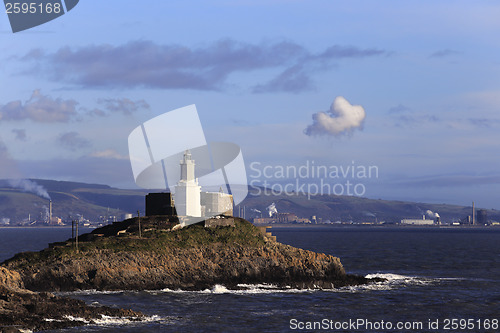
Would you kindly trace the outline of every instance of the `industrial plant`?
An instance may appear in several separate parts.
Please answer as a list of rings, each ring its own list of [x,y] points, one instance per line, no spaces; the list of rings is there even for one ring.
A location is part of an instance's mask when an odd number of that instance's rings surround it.
[[[264,217],[260,213],[260,217],[253,218],[253,223],[257,224],[280,223],[312,223],[311,219],[303,218],[299,218],[296,214],[284,212],[285,213],[279,213],[274,202],[269,205],[266,209],[268,216]],[[253,211],[261,213],[259,212],[261,211],[255,210]]]
[[[436,220],[430,219],[426,219],[426,217],[427,216],[423,215],[422,219],[402,219],[401,222],[402,225],[436,225],[440,223]]]

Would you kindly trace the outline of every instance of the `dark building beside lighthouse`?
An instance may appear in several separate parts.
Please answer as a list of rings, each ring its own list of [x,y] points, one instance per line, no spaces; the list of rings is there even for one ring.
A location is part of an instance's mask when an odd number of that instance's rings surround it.
[[[161,215],[166,215],[170,216],[177,215],[174,205],[173,197],[171,193],[164,192],[166,193],[150,193],[146,195],[146,216]]]

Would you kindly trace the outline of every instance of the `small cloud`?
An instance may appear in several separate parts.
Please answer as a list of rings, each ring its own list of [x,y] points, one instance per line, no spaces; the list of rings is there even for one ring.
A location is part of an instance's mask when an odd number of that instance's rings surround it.
[[[57,138],[57,142],[63,146],[63,147],[72,151],[77,151],[77,150],[89,147],[92,144],[86,139],[81,137],[79,133],[72,131],[74,132],[67,132],[62,134]]]
[[[26,141],[27,139],[26,130],[24,129],[13,129],[12,132],[13,133],[15,134],[15,139],[21,141]]]
[[[121,113],[125,115],[129,115],[140,110],[149,110],[150,106],[145,100],[141,99],[142,100],[133,101],[127,98],[123,98],[119,99],[100,99],[96,102],[104,107],[102,108],[95,108],[87,111],[87,115],[91,116],[95,116],[104,117],[108,116],[112,113]]]
[[[391,107],[388,111],[388,113],[391,114],[401,113],[413,111],[410,108],[405,106],[401,104],[398,105],[393,107]]]
[[[484,118],[469,118],[467,121],[472,125],[476,127],[488,128],[495,127],[500,123],[500,120],[496,119]]]
[[[355,129],[362,129],[363,123],[366,116],[364,108],[359,105],[351,105],[343,96],[337,96],[327,112],[320,112],[313,114],[313,124],[308,126],[304,131],[305,134],[309,136],[320,135],[328,135],[335,136],[348,135],[353,133]]]
[[[425,125],[431,123],[440,123],[444,121],[435,115],[423,112],[419,112],[414,110],[413,109],[402,104],[392,107],[387,112],[394,121],[394,125],[398,127],[409,127],[420,126]]]
[[[396,127],[407,127],[422,126],[428,124],[434,123],[435,124],[443,122],[442,119],[434,115],[421,113],[417,114],[408,114],[402,113],[404,114],[395,114],[394,118]]]
[[[86,111],[87,115],[92,116],[94,116],[105,117],[109,115],[107,112],[98,108],[94,108],[90,110],[88,110]]]
[[[38,48],[28,51],[28,53],[21,57],[19,58],[22,60],[29,60],[38,59],[44,56],[45,56],[45,51],[39,48]]]
[[[428,57],[430,58],[441,58],[456,55],[460,54],[461,52],[449,49],[442,49],[444,50],[439,50],[433,53]]]
[[[322,53],[317,58],[331,59],[352,58],[357,58],[377,56],[387,54],[387,52],[383,50],[377,49],[360,49],[356,47],[352,46],[343,46],[335,45],[328,48]]]
[[[396,126],[401,127],[410,126],[410,127],[420,122],[417,118],[411,115],[407,115],[403,114],[404,115],[399,115],[395,118],[396,122]]]
[[[500,174],[470,174],[458,173],[456,174],[444,174],[432,175],[417,177],[407,177],[396,182],[398,186],[407,187],[436,187],[440,188],[447,187],[454,187],[485,184],[500,184]]]
[[[247,120],[239,119],[238,119],[233,118],[229,120],[234,124],[238,126],[249,126],[254,125],[254,123]]]
[[[122,155],[117,152],[116,151],[111,149],[108,149],[106,150],[94,152],[90,154],[91,157],[102,158],[111,159],[126,160],[130,159],[128,155]]]
[[[438,123],[442,121],[442,119],[434,115],[424,115],[424,118],[427,122]]]
[[[255,86],[253,89],[253,93],[285,92],[296,93],[314,89],[310,78],[305,72],[301,66],[295,66],[287,69],[275,78],[265,84]]]
[[[23,103],[23,102],[19,100],[10,102],[4,105],[0,105],[0,120],[7,121],[17,121],[28,120],[43,123],[68,122],[78,114],[75,108],[78,103],[73,100],[54,99],[46,95],[42,95],[40,90],[35,90],[27,101]]]
[[[149,109],[150,105],[144,100],[133,101],[127,98],[120,99],[100,99],[97,103],[103,104],[106,109],[111,112],[120,112],[126,115],[130,115],[135,112],[142,109]]]
[[[103,106],[91,109],[86,107],[75,108],[79,103],[72,99],[66,100],[59,98],[55,99],[49,96],[41,94],[40,90],[35,90],[29,99],[25,102],[18,100],[9,102],[4,105],[0,105],[0,121],[17,121],[30,120],[34,122],[45,123],[66,123],[72,120],[83,121],[82,116],[98,116],[103,117],[108,116],[112,113],[121,113],[125,115],[130,115],[141,110],[150,110],[150,105],[143,99],[134,101],[128,98],[115,98],[101,99],[97,100],[98,105]],[[15,131],[17,135],[22,137],[22,132]]]
[[[474,118],[440,117],[433,114],[421,112],[417,112],[407,113],[403,112],[400,114],[392,112],[391,117],[394,121],[394,125],[398,127],[406,127],[410,128],[437,125],[444,127],[445,126],[452,129],[461,130],[471,130],[497,128],[500,124],[500,119],[490,118]]]

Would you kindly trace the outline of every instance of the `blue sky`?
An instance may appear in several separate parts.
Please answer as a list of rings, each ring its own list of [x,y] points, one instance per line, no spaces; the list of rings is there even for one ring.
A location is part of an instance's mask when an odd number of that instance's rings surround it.
[[[374,165],[379,168],[379,178],[366,180],[366,197],[468,205],[474,199],[479,207],[500,208],[497,201],[500,184],[500,114],[500,4],[495,1],[398,1],[151,1],[85,0],[64,16],[41,26],[15,34],[11,33],[7,15],[0,15],[1,60],[0,121],[0,178],[44,178],[101,183],[130,188],[135,187],[128,157],[127,136],[141,123],[165,112],[195,103],[208,141],[228,141],[240,144],[247,166],[254,162],[272,166],[302,165],[308,161],[327,166]],[[338,95],[365,110],[366,117],[349,131],[334,133],[317,131],[306,136],[305,131],[320,112],[333,117],[327,112]]]

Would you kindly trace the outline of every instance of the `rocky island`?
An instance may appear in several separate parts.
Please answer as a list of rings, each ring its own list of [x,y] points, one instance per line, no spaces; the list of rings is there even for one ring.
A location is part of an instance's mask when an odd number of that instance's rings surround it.
[[[78,249],[74,239],[52,244],[42,251],[21,253],[2,263],[3,276],[0,282],[3,289],[15,290],[20,295],[28,294],[39,299],[38,304],[49,302],[78,302],[82,309],[93,308],[94,312],[108,313],[108,309],[83,306],[80,301],[58,298],[46,292],[94,289],[99,290],[154,290],[168,288],[173,289],[202,290],[220,283],[228,288],[243,288],[241,284],[266,283],[283,288],[334,288],[368,283],[372,280],[359,276],[347,274],[337,257],[296,248],[277,242],[246,220],[234,217],[221,217],[213,223],[205,222],[180,229],[177,217],[150,216],[130,219],[100,228],[78,237]],[[10,300],[3,292],[1,299],[0,325],[14,324],[13,315],[7,316]],[[111,309],[118,312],[109,315],[140,317],[142,315],[128,310]],[[42,313],[47,305],[23,306],[28,313]],[[54,318],[49,312],[44,322],[61,323],[64,315]],[[32,328],[39,328],[30,322]],[[82,317],[90,315],[83,312]]]

